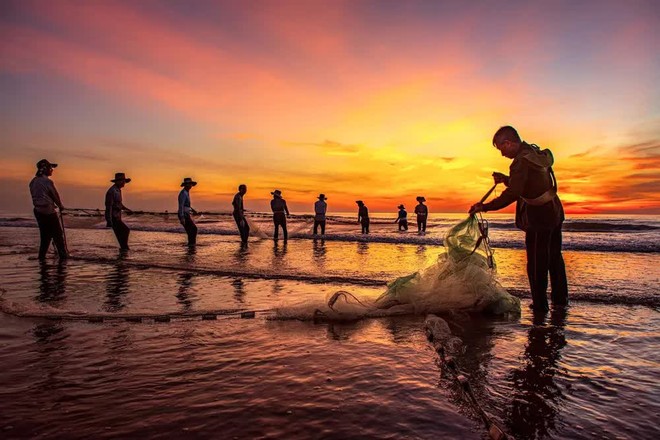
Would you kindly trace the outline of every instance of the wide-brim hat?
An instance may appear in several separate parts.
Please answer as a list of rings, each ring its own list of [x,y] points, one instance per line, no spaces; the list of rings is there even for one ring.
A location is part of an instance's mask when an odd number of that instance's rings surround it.
[[[123,182],[128,183],[133,179],[125,177],[125,173],[115,173],[115,178],[110,181],[112,182],[125,181]]]
[[[192,186],[196,186],[197,184],[197,182],[192,180],[193,179],[189,177],[185,177],[183,181],[180,186],[182,187],[187,184],[191,184]]]
[[[327,196],[326,198],[325,194],[319,194],[318,199],[323,200],[327,200]]]
[[[43,160],[38,161],[36,165],[36,168],[39,169],[46,167],[56,168],[59,165],[56,163],[52,163],[50,162],[46,159],[41,159]]]
[[[420,202],[424,202],[426,201],[425,197],[421,196],[417,196],[416,199],[416,200]]]
[[[399,209],[405,209],[404,205],[402,204],[397,207]]]
[[[365,203],[361,200],[357,200],[356,203],[356,204],[361,205]]]
[[[273,195],[277,197],[281,197],[281,191],[276,189],[272,193],[271,191],[271,195]]]

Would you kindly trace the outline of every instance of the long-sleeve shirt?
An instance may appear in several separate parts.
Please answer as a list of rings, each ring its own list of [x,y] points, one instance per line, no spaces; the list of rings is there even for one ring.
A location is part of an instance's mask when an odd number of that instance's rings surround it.
[[[488,203],[484,203],[484,211],[490,211],[499,210],[517,201],[515,222],[517,227],[523,230],[539,230],[552,229],[560,225],[564,219],[563,207],[559,198],[556,194],[548,202],[538,206],[527,203],[526,199],[534,199],[557,186],[550,168],[554,163],[554,158],[549,150],[541,150],[536,146],[523,142],[520,149],[510,166],[510,174],[505,181],[506,188],[499,196]]]
[[[398,217],[396,221],[404,220],[407,221],[407,211],[403,209],[400,209],[398,213]]]
[[[426,218],[428,214],[428,208],[427,206],[420,203],[415,208],[415,214],[417,215],[418,219],[422,220],[426,219]]]
[[[184,188],[180,192],[178,198],[178,218],[182,221],[184,220],[186,215],[190,215],[191,211],[191,202],[190,195],[189,191]]]
[[[276,197],[270,201],[271,207],[273,213],[283,213],[285,212],[288,216],[289,215],[289,211],[286,202],[283,198]]]
[[[358,221],[364,222],[368,222],[369,220],[368,209],[367,207],[363,205],[364,206],[359,207],[358,214]]]
[[[121,188],[118,188],[115,184],[108,189],[106,193],[105,202],[105,218],[108,223],[112,223],[113,220],[121,220],[121,212],[125,208],[122,201],[122,193]]]
[[[326,221],[327,204],[326,202],[322,200],[317,200],[314,205],[315,215],[315,220],[318,221]]]
[[[233,213],[242,217],[244,216],[243,196],[239,191],[234,197],[232,202],[233,208]]]
[[[42,214],[50,214],[55,213],[55,206],[62,208],[62,202],[53,182],[48,176],[42,175],[33,178],[29,185],[30,191],[34,206],[35,212]]]

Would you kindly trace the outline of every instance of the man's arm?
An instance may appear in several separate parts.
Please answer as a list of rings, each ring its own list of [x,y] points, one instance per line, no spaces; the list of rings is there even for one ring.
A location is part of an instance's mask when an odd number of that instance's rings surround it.
[[[105,212],[106,226],[110,227],[111,225],[112,227],[112,195],[110,191],[109,190],[106,194],[105,201]]]
[[[290,214],[288,207],[286,203],[286,201],[284,201],[284,208],[287,216],[291,215]]]
[[[526,184],[528,167],[525,165],[522,160],[514,160],[510,168],[510,176],[506,179],[502,179],[502,181],[507,187],[502,193],[501,195],[490,202],[483,205],[484,211],[492,211],[501,209],[518,200],[521,196]],[[501,176],[494,177],[497,183],[497,178]]]
[[[61,210],[63,209],[63,204],[62,204],[60,196],[53,182],[49,179],[49,184],[50,194],[57,207]]]
[[[184,211],[185,197],[186,199],[185,191],[181,191],[178,197],[178,210],[177,214],[180,222],[184,224],[185,218]]]

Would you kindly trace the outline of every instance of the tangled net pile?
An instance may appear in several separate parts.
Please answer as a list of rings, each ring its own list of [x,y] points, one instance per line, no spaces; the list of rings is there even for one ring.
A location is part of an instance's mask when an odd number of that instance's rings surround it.
[[[445,251],[440,254],[436,263],[422,270],[397,279],[388,285],[388,289],[375,300],[361,299],[347,291],[340,291],[328,296],[323,303],[307,303],[275,309],[275,319],[321,319],[335,321],[349,321],[363,318],[411,314],[441,313],[451,311],[479,312],[498,315],[511,314],[520,315],[520,300],[510,295],[496,280],[496,268],[493,260],[489,266],[489,253],[487,240],[483,239],[476,217],[471,216],[449,229],[444,241]]]

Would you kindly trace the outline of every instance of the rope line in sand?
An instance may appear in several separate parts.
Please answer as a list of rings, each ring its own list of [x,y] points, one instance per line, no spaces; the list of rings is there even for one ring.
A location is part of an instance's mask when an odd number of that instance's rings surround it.
[[[324,276],[301,274],[264,273],[230,270],[179,266],[148,262],[133,261],[124,259],[119,261],[124,265],[144,269],[155,269],[174,270],[184,272],[192,272],[196,274],[221,276],[228,277],[239,277],[255,279],[272,280],[282,280],[303,281],[316,284],[341,283],[346,284],[369,286],[383,286],[387,285],[387,281],[370,278],[355,278],[329,275]],[[87,261],[102,264],[110,264],[114,265],[119,264],[117,258],[92,257],[77,255],[71,255],[70,260]]]
[[[514,440],[512,436],[508,435],[504,430],[483,407],[475,395],[470,384],[469,375],[460,371],[459,367],[454,357],[446,354],[447,351],[452,351],[452,345],[455,346],[457,339],[462,345],[462,340],[451,333],[446,322],[433,314],[428,316],[425,324],[427,337],[440,357],[441,364],[461,390],[461,394],[465,402],[479,417],[483,423],[491,440]],[[445,333],[444,338],[436,333],[439,327]]]

